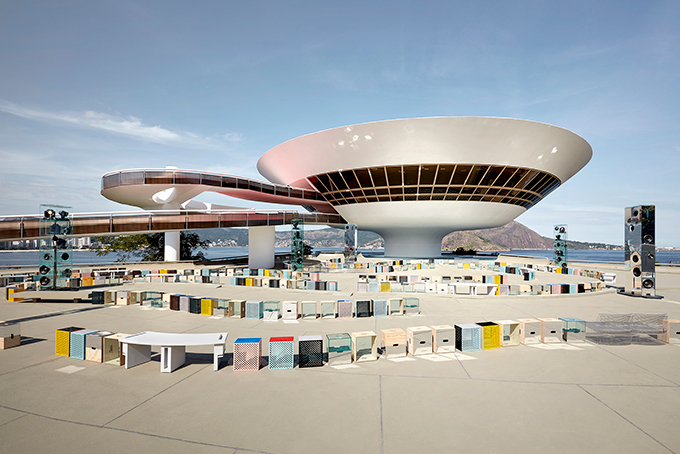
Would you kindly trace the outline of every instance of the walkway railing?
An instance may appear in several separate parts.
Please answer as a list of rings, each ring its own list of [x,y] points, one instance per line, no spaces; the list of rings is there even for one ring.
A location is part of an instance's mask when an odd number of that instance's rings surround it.
[[[305,224],[346,224],[345,220],[338,214],[308,213],[293,211],[249,211],[231,211],[206,213],[193,211],[188,212],[166,211],[141,212],[93,213],[72,214],[73,226],[73,236],[96,236],[203,229],[237,227],[272,226],[290,224],[293,219],[302,219]],[[42,215],[0,217],[0,241],[8,241],[39,238],[39,223]]]

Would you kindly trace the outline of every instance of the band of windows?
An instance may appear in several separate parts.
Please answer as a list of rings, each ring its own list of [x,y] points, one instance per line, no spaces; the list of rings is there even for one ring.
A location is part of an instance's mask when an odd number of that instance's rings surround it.
[[[530,208],[562,184],[558,178],[548,173],[533,169],[509,166],[466,164],[422,164],[373,167],[339,171],[311,176],[306,179],[333,205],[341,205],[372,202],[430,200],[473,201],[481,201],[511,204]]]

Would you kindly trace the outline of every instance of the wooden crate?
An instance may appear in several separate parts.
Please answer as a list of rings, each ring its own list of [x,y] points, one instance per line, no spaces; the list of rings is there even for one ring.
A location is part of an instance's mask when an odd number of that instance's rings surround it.
[[[233,318],[245,318],[246,306],[245,308],[246,300],[228,300],[228,317]]]
[[[318,315],[317,310],[317,301],[300,301],[300,308],[299,312],[302,319],[316,319]]]
[[[104,341],[104,337],[116,334],[108,331],[98,331],[100,332],[91,333],[85,336],[85,360],[103,363]]]
[[[539,320],[541,324],[541,342],[546,343],[559,343],[563,342],[562,330],[563,326],[563,321],[556,318],[541,318],[537,320]]]
[[[402,357],[407,355],[407,336],[405,331],[400,328],[394,328],[392,329],[384,329],[380,331],[382,354],[387,358]]]
[[[14,347],[19,346],[21,342],[20,327],[20,323],[16,322],[0,322],[0,349],[6,349]]]
[[[455,352],[455,328],[450,325],[431,325],[433,353],[438,353]]]
[[[121,333],[116,333],[103,338],[103,363],[120,366],[125,366],[125,357],[122,353],[122,350],[120,346],[119,339],[129,336],[131,334]]]
[[[389,315],[404,315],[404,298],[392,298],[388,300],[388,307]]]
[[[361,332],[355,332],[351,333],[352,345],[352,358],[354,362],[358,362],[373,361],[378,359],[377,352],[377,336],[375,332],[371,331],[363,331]]]
[[[536,344],[541,343],[541,324],[540,320],[531,318],[525,319],[518,319],[517,321],[520,325],[520,343],[525,345],[532,344]]]
[[[429,354],[433,352],[432,347],[432,331],[430,327],[424,326],[419,326],[415,327],[407,327],[407,343],[408,353],[415,356],[416,355]]]
[[[128,291],[118,291],[116,292],[115,303],[117,305],[129,305],[130,303],[130,292]]]
[[[666,332],[666,342],[672,344],[680,344],[680,320],[670,319],[664,321]]]
[[[501,347],[505,347],[520,345],[520,326],[519,322],[512,320],[503,320],[494,322],[500,326]]]

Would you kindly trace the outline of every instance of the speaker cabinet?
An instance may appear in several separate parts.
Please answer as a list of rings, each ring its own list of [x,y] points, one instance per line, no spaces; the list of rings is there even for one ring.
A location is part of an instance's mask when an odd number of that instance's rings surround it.
[[[626,270],[625,291],[630,294],[638,296],[651,297],[656,297],[655,283],[655,205],[642,205],[625,208],[624,213],[625,222],[624,245]]]
[[[567,249],[568,229],[566,224],[562,224],[560,225],[555,225],[553,231],[553,236],[554,258],[555,266],[565,268],[568,266]]]

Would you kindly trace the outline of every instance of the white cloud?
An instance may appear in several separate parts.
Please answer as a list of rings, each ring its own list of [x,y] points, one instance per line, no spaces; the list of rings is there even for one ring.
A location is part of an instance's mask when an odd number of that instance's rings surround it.
[[[32,120],[98,130],[126,136],[138,140],[163,144],[200,145],[209,145],[212,140],[189,132],[177,132],[166,129],[158,125],[154,126],[145,125],[141,119],[133,116],[121,116],[92,111],[78,112],[54,112],[24,107],[5,101],[0,100],[0,111]],[[242,140],[242,135],[238,133],[227,133],[220,138],[230,142],[237,142]]]

